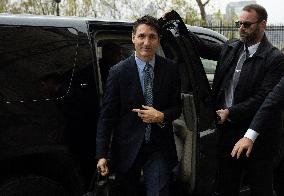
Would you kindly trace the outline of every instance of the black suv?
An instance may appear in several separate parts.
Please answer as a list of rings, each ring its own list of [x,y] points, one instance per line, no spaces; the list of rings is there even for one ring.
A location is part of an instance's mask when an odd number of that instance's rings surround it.
[[[96,166],[94,158],[95,148],[96,126],[104,88],[104,83],[100,63],[103,47],[110,42],[120,46],[122,59],[128,57],[134,50],[131,39],[132,22],[99,20],[87,18],[67,17],[8,15],[0,15],[0,22],[0,158],[0,195],[61,195],[82,195],[86,190]],[[180,118],[173,122],[175,132],[178,154],[180,162],[173,175],[183,195],[190,195],[194,193],[200,195],[208,195],[214,191],[214,187],[216,172],[215,148],[217,134],[215,131],[214,112],[211,108],[211,89],[201,60],[196,53],[184,23],[178,18],[167,21],[160,19],[163,30],[159,54],[175,61],[179,64],[182,87],[183,112]],[[226,38],[215,32],[207,29],[189,26],[188,28],[203,39],[215,42],[225,42]]]

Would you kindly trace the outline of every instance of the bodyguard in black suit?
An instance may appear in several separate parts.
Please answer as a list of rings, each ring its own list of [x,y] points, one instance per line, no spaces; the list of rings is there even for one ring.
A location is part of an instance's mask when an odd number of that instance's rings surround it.
[[[117,177],[122,184],[125,192],[120,194],[135,195],[142,169],[148,196],[168,195],[169,191],[169,183],[171,171],[177,160],[174,138],[172,127],[172,121],[180,116],[181,111],[180,88],[180,81],[177,66],[170,61],[155,54],[160,42],[157,20],[149,16],[144,16],[136,21],[133,30],[132,38],[135,48],[135,54],[122,62],[112,67],[109,73],[98,126],[96,142],[96,156],[99,160],[97,166],[101,171],[102,176],[108,174],[108,165],[107,161],[109,154]]]
[[[275,116],[279,116],[280,112],[284,112],[284,75],[280,81],[269,94],[254,117],[248,129],[255,131],[261,136],[261,135],[265,136],[270,134],[274,134],[275,131],[270,129],[271,123],[275,123]],[[277,195],[284,195],[284,189],[283,185],[284,173],[283,168],[279,168],[279,171],[277,168],[274,172],[274,188]],[[236,144],[232,153],[234,155],[240,156],[243,151],[250,152],[253,148],[254,143],[252,142],[242,143],[241,141]],[[278,132],[274,137],[278,138]],[[267,134],[266,131],[272,132]],[[282,135],[283,138],[283,132]]]
[[[256,114],[252,122],[251,121],[250,129],[257,131],[259,134],[263,134],[263,132],[267,130],[263,128],[270,125],[271,120],[275,117],[274,115],[281,111],[284,111],[284,76],[283,76],[278,84],[274,87],[273,91],[269,93],[265,100]]]
[[[222,45],[218,45],[204,42],[191,34],[198,51],[202,57],[212,59],[218,60],[212,88],[213,92],[214,107],[217,113],[219,138],[218,147],[219,169],[219,196],[238,196],[241,182],[244,175],[249,179],[245,180],[249,183],[251,190],[253,196],[272,196],[273,192],[272,187],[272,180],[273,176],[272,167],[272,160],[277,148],[277,136],[280,126],[280,116],[276,115],[271,123],[266,128],[265,134],[259,136],[255,142],[255,147],[252,151],[250,156],[238,156],[235,158],[236,153],[233,149],[236,143],[246,141],[253,143],[258,134],[256,131],[247,131],[252,119],[267,95],[280,79],[284,67],[284,56],[279,50],[271,45],[265,36],[265,32],[267,17],[267,11],[261,6],[256,4],[252,4],[244,7],[238,21],[236,24],[239,28],[240,39],[233,39]]]
[[[242,156],[236,155],[234,147],[243,141],[253,143],[258,133],[252,130],[247,131],[249,125],[264,99],[278,81],[282,74],[284,63],[284,59],[283,54],[269,43],[264,33],[267,19],[267,14],[264,8],[255,4],[244,7],[238,23],[240,35],[240,41],[236,41],[228,44],[228,48],[224,52],[216,72],[213,86],[217,109],[217,115],[220,117],[219,122],[220,137],[219,146],[219,155],[220,195],[225,196],[234,195],[238,195],[240,183],[244,173],[250,186],[252,196],[273,196],[272,184],[273,178],[273,157],[277,150],[277,136],[280,130],[280,115],[275,115],[273,120],[266,128],[265,134],[259,136],[255,143],[255,147],[251,152],[247,150],[247,156]],[[243,54],[247,55],[241,64]]]

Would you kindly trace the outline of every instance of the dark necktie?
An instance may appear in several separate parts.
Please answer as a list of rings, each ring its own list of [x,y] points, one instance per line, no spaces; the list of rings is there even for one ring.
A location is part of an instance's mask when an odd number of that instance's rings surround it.
[[[153,90],[152,92],[153,84],[153,79],[154,75],[153,68],[149,63],[146,63],[144,70],[144,92],[145,104],[148,106],[152,106],[153,104]],[[151,130],[151,124],[146,124],[145,137],[145,141],[147,144],[150,140]]]
[[[226,90],[225,95],[225,106],[227,107],[231,107],[233,105],[234,99],[234,92],[239,80],[239,79],[243,64],[247,58],[248,58],[249,54],[247,47],[246,48],[246,49],[242,51],[240,55],[236,66],[235,69],[232,80],[231,80],[229,85]]]
[[[239,81],[240,74],[242,69],[242,67],[245,61],[249,56],[249,52],[247,46],[245,50],[244,49],[240,56],[238,63],[237,63],[233,77],[233,89],[235,90],[236,87]]]

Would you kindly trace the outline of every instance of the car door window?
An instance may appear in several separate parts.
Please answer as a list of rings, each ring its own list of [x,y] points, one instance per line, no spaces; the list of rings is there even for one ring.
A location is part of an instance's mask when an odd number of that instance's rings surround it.
[[[0,27],[0,93],[1,101],[8,102],[16,102],[35,101],[53,99],[59,99],[65,96],[69,91],[76,62],[76,58],[78,45],[78,35],[76,30],[72,28],[35,27],[27,27],[23,26],[19,27],[16,26]]]
[[[216,32],[214,32],[211,30],[206,29],[206,31],[204,28],[200,28],[205,31],[202,34],[198,33],[196,33],[200,38],[206,41],[216,43],[223,43],[228,39],[222,35]],[[213,82],[215,72],[217,64],[217,61],[201,58],[202,63],[208,80],[210,85],[211,86]],[[218,38],[213,35],[213,34],[217,34],[215,35],[219,37]]]
[[[212,85],[213,81],[216,68],[217,64],[217,61],[201,58],[202,63],[204,67],[204,69],[206,73],[206,75],[210,85]]]

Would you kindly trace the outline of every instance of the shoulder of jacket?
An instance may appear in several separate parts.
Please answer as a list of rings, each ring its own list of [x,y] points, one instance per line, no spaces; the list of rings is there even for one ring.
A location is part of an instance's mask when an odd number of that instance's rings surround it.
[[[171,66],[177,63],[172,60],[168,58],[157,55],[156,56],[156,61],[160,61],[158,62],[160,63]]]
[[[284,56],[282,52],[276,47],[274,46],[269,42],[265,45],[266,46],[260,49],[262,49],[263,57],[269,62],[279,62],[284,61]]]
[[[271,53],[272,51],[274,58],[276,56],[277,57],[284,58],[284,54],[276,47],[272,45],[271,49]]]
[[[131,62],[133,57],[131,56],[127,58],[126,59],[119,62],[112,67],[112,69],[119,72],[120,71],[125,69]]]
[[[231,38],[233,39],[229,39],[226,43],[228,44],[233,43],[239,43],[240,41],[240,40],[236,38]]]
[[[238,39],[235,38],[231,39],[224,43],[224,46],[235,47],[236,47],[242,42]]]

